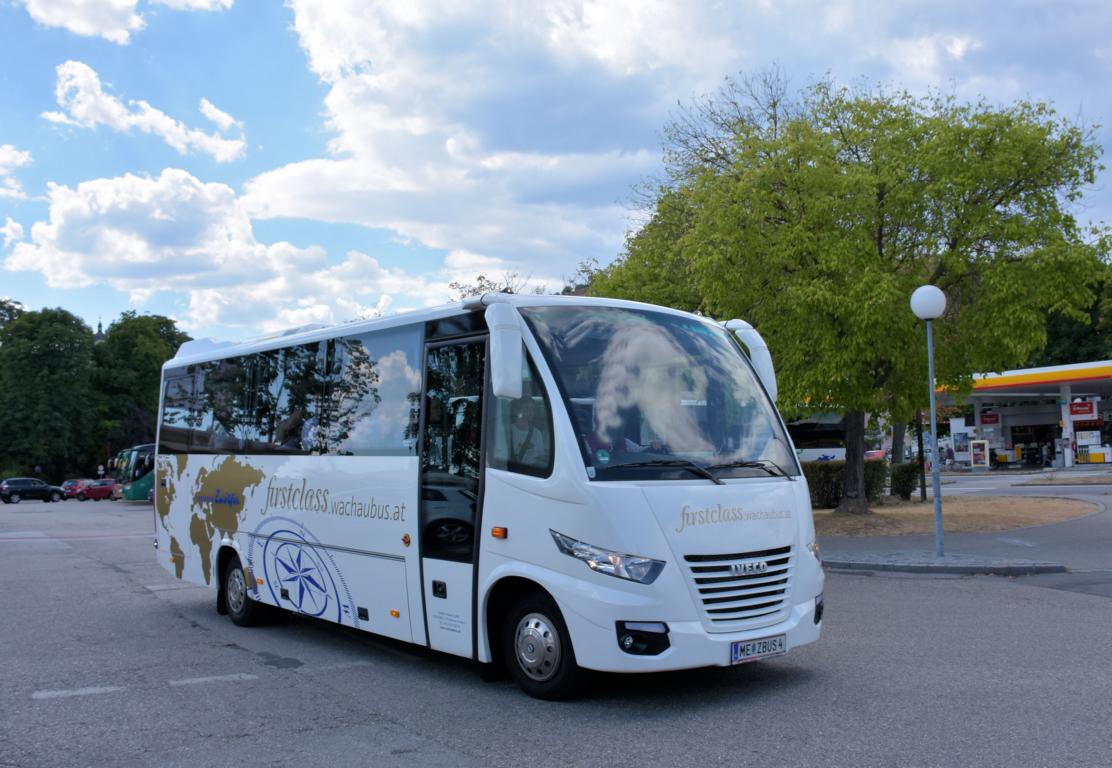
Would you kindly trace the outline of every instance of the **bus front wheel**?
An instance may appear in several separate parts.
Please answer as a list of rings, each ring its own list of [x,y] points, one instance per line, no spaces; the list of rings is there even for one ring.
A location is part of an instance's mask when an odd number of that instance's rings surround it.
[[[562,700],[572,697],[578,690],[582,673],[577,665],[569,633],[558,607],[550,597],[541,593],[528,593],[518,598],[507,613],[503,630],[503,656],[511,674],[522,689],[532,697],[549,700]]]
[[[249,597],[244,572],[238,557],[234,555],[228,559],[223,576],[223,591],[229,618],[237,625],[246,627],[258,624],[262,619],[263,607]]]

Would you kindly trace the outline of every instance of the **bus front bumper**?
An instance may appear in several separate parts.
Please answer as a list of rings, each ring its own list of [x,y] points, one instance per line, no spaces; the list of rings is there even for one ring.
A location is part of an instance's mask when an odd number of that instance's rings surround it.
[[[815,620],[816,606],[822,604],[813,598],[794,605],[786,619],[776,624],[746,631],[725,633],[708,633],[700,621],[667,622],[669,648],[655,655],[638,655],[622,650],[616,625],[604,627],[586,619],[564,605],[560,605],[573,642],[578,664],[582,667],[599,671],[625,673],[662,671],[733,665],[733,644],[784,636],[784,652],[818,640],[821,632],[821,611],[819,621]]]

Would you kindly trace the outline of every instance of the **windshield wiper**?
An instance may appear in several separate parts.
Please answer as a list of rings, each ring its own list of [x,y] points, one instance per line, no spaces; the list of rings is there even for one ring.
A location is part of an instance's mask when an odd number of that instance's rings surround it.
[[[646,461],[618,464],[611,467],[613,469],[635,467],[670,467],[686,469],[717,484],[724,485],[725,483],[703,466],[695,462],[683,459],[659,459]]]
[[[773,461],[766,459],[738,461],[710,465],[705,469],[710,470],[715,470],[737,468],[751,468],[762,469],[771,475],[785,477],[790,480],[795,480],[795,477],[788,475],[783,468]]]

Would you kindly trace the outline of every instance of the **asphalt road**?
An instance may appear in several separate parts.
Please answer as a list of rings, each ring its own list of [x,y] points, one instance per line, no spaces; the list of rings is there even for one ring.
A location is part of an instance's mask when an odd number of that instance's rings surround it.
[[[1112,671],[1112,599],[994,577],[929,577],[829,574],[824,638],[781,659],[735,668],[646,676],[599,676],[581,700],[558,704],[530,700],[508,682],[482,683],[470,663],[301,618],[255,629],[241,629],[215,613],[213,592],[178,583],[154,562],[150,508],[112,503],[0,505],[0,642],[5,662],[0,684],[0,766],[486,766],[797,766],[1107,766],[1112,763],[1108,725]]]

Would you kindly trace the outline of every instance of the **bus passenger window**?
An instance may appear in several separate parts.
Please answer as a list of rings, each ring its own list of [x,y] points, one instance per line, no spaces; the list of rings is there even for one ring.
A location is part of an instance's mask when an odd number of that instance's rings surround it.
[[[493,419],[491,449],[488,459],[489,467],[544,477],[551,473],[553,458],[552,411],[536,369],[527,352],[523,354],[522,381],[522,397],[514,400],[498,399],[493,400]]]

